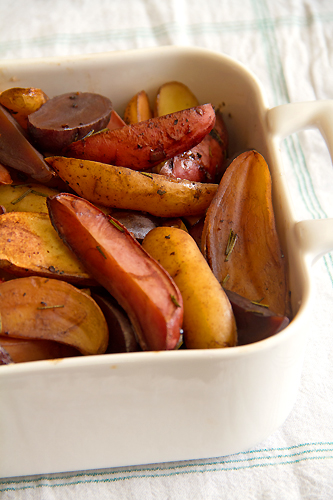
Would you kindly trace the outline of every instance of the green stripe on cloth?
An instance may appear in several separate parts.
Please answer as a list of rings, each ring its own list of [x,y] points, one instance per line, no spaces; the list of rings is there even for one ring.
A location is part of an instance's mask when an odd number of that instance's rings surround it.
[[[165,23],[156,26],[102,31],[81,33],[61,33],[43,37],[6,40],[0,41],[0,54],[6,51],[16,49],[23,46],[28,47],[50,46],[57,44],[79,44],[97,41],[106,41],[146,39],[150,38],[155,39],[171,34],[176,34],[183,33],[188,36],[198,35],[215,34],[244,31],[273,30],[278,27],[285,26],[304,27],[308,27],[316,23],[328,23],[333,22],[333,12],[324,14],[316,14],[305,16],[290,16],[274,18],[268,15],[262,16],[260,20],[251,20],[224,22],[197,23],[189,25],[181,25],[175,22]]]
[[[301,462],[319,460],[333,460],[333,442],[314,442],[312,443],[305,443],[289,447],[272,448],[253,450],[247,453],[241,453],[214,460],[200,460],[167,465],[131,467],[89,472],[71,473],[37,476],[30,478],[7,480],[0,480],[0,492],[11,491],[18,491],[42,487],[51,488],[93,483],[106,483],[131,480],[135,479],[167,477],[178,475],[213,473],[268,467],[273,466],[283,466],[294,465]]]

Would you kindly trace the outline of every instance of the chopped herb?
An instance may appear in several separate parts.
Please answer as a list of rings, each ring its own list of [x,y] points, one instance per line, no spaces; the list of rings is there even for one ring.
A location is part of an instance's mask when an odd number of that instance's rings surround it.
[[[235,246],[236,242],[238,238],[238,235],[231,229],[230,231],[228,240],[226,248],[225,253],[226,256],[225,261],[228,261],[231,254]]]
[[[260,301],[251,301],[252,304],[266,308],[270,308],[269,307],[267,304],[262,304],[261,302],[263,299],[258,300]]]
[[[50,196],[46,194],[35,190],[33,189],[32,188],[31,193],[36,195],[39,196],[48,198],[46,197]]]
[[[142,176],[143,175],[152,179],[153,179],[153,175],[149,173],[145,172],[140,172]]]
[[[99,135],[97,134],[108,132],[110,129],[106,127],[107,128],[104,128],[96,132],[94,132],[94,135]]]
[[[170,295],[170,297],[173,303],[176,307],[181,307],[181,306],[174,295]]]
[[[222,288],[228,280],[229,280],[230,276],[231,275],[227,274],[222,281],[221,286],[222,284]]]
[[[167,192],[164,190],[158,189],[157,192],[157,194],[162,195],[163,195]]]
[[[264,315],[264,312],[257,310],[255,310],[249,309],[245,311],[248,313],[250,313],[260,315]]]
[[[94,130],[93,129],[87,133],[83,138],[80,139],[83,140],[89,137],[94,134]],[[76,140],[78,137],[77,135]]]
[[[96,246],[96,248],[101,254],[105,259],[107,259],[106,255],[104,253],[100,247],[101,246]]]
[[[36,308],[38,309],[36,310],[43,310],[57,308],[64,308],[64,305],[54,305],[46,306],[48,305],[44,305]]]
[[[34,190],[31,189],[33,188],[29,188],[28,190],[24,192],[21,196],[11,202],[11,204],[13,204],[14,205],[18,203]]]
[[[116,227],[119,231],[124,232],[124,229],[118,222],[111,218],[109,218],[109,222]]]

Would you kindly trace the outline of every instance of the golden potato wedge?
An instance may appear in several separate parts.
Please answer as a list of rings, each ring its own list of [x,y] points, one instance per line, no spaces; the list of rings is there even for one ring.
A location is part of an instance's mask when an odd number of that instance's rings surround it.
[[[165,268],[177,285],[183,297],[184,310],[183,329],[186,348],[218,348],[235,346],[237,338],[236,325],[231,305],[223,289],[212,272],[193,238],[187,232],[175,227],[158,227],[149,232],[142,244],[143,248]]]
[[[58,174],[80,196],[95,204],[99,204],[104,206],[148,212],[153,215],[164,217],[179,217],[189,215],[199,215],[204,213],[208,207],[217,189],[218,184],[198,183],[184,180],[170,179],[158,174],[145,173],[122,167],[118,167],[97,162],[64,157],[50,157],[46,160]]]
[[[129,102],[126,107],[124,113],[124,122],[128,125],[142,121],[152,118],[152,112],[150,106],[149,99],[147,93],[143,90],[135,95]]]
[[[46,199],[48,196],[52,196],[58,193],[59,191],[48,187],[44,185],[31,183],[32,184],[22,184],[0,185],[0,204],[5,208],[6,212],[39,212],[48,213],[46,205]]]
[[[62,241],[54,229],[47,214],[27,212],[10,212],[0,215],[0,268],[19,276],[37,275],[61,279],[72,283],[89,284],[94,282],[83,266]]]
[[[72,346],[79,350],[83,355],[105,353],[108,343],[108,329],[105,318],[96,302],[86,294],[68,283],[58,280],[33,276],[0,283],[0,313],[1,317],[0,334],[9,337],[51,340]]]
[[[17,87],[15,88],[11,88],[4,91],[0,94],[0,102],[14,117],[19,124],[25,129],[27,129],[27,119],[28,115],[39,109],[48,99],[47,95],[40,89],[36,88],[21,88]]]
[[[154,116],[163,116],[178,111],[197,106],[199,103],[196,97],[186,85],[177,81],[173,81],[163,84],[159,89],[155,100],[154,109]]]

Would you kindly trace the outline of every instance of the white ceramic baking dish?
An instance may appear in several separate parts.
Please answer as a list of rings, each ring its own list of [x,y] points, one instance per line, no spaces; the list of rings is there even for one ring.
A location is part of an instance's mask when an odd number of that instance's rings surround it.
[[[7,61],[0,62],[0,90],[14,86],[39,86],[50,96],[73,90],[95,91],[110,97],[120,114],[129,98],[141,89],[146,89],[152,98],[160,84],[172,80],[180,80],[189,86],[201,102],[225,103],[225,115],[231,138],[231,153],[253,147],[263,154],[270,166],[273,182],[274,203],[281,242],[289,263],[292,305],[295,317],[289,326],[276,336],[251,345],[222,350],[154,352],[108,355],[0,366],[0,477],[89,469],[220,456],[245,450],[263,440],[283,423],[292,408],[299,383],[312,301],[311,268],[315,260],[333,248],[333,219],[296,222],[278,149],[283,136],[302,128],[316,126],[321,129],[332,154],[333,150],[333,102],[319,102],[285,105],[268,110],[262,88],[254,76],[240,64],[223,55],[193,48],[166,47],[60,59]]]

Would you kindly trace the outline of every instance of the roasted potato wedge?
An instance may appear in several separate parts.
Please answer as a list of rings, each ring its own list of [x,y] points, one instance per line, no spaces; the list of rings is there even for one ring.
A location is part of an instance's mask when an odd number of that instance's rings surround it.
[[[162,116],[182,110],[194,107],[200,105],[196,97],[186,85],[177,81],[172,81],[164,84],[158,90],[154,106],[154,116]]]
[[[237,340],[236,325],[231,305],[224,291],[209,267],[196,243],[190,235],[181,229],[173,227],[159,227],[149,232],[142,244],[143,248],[167,270],[179,288],[183,298],[184,306],[183,334],[186,347],[191,349],[200,348],[218,348],[234,346]]]
[[[6,109],[0,105],[0,162],[4,165],[25,173],[37,181],[46,183],[51,180],[54,174],[45,162],[43,157],[32,145],[27,138],[25,132]]]
[[[0,268],[5,270],[17,276],[23,276],[36,275],[60,279],[81,285],[96,283],[75,256],[62,241],[52,226],[48,214],[27,212],[11,212],[0,215]]]
[[[153,259],[149,255],[131,235],[126,228],[117,221],[105,215],[99,210],[84,199],[68,194],[60,194],[47,200],[51,220],[54,226],[67,245],[72,249],[94,277],[114,297],[127,313],[135,330],[140,345],[143,350],[167,350],[174,349],[179,341],[183,315],[183,306],[181,294],[174,282],[163,268]]]
[[[95,204],[129,210],[144,211],[159,217],[180,217],[186,215],[202,215],[208,207],[217,189],[218,184],[198,183],[183,180],[169,179],[162,175],[134,171],[134,170],[91,161],[62,157],[50,157],[45,159],[65,182],[80,196]]]
[[[125,126],[121,128],[113,130],[108,129],[71,144],[64,152],[65,156],[90,160],[126,167],[136,170],[148,170],[161,162],[193,147],[201,141],[211,130],[215,123],[215,113],[211,103],[184,110],[178,112]]]
[[[230,165],[223,176],[216,194],[207,212],[202,235],[202,250],[210,266],[218,280],[226,289],[231,290],[252,301],[264,304],[276,314],[287,315],[288,305],[288,289],[286,263],[283,257],[276,228],[271,193],[271,179],[268,166],[262,155],[255,151],[248,151],[238,156]]]
[[[152,118],[152,112],[150,106],[149,99],[147,93],[143,90],[135,95],[129,102],[126,107],[124,113],[124,120],[127,125],[133,124],[142,121]]]
[[[28,115],[38,110],[48,99],[47,95],[39,88],[26,88],[14,87],[16,88],[11,88],[4,91],[0,94],[0,104],[4,106],[13,116],[18,123],[26,130],[28,122]]]
[[[63,281],[46,278],[32,276],[25,278],[20,278],[0,283],[0,313],[1,317],[0,334],[7,337],[51,340],[72,346],[77,349],[84,355],[105,353],[108,343],[108,329],[106,321],[99,307],[93,299],[73,286]]]

